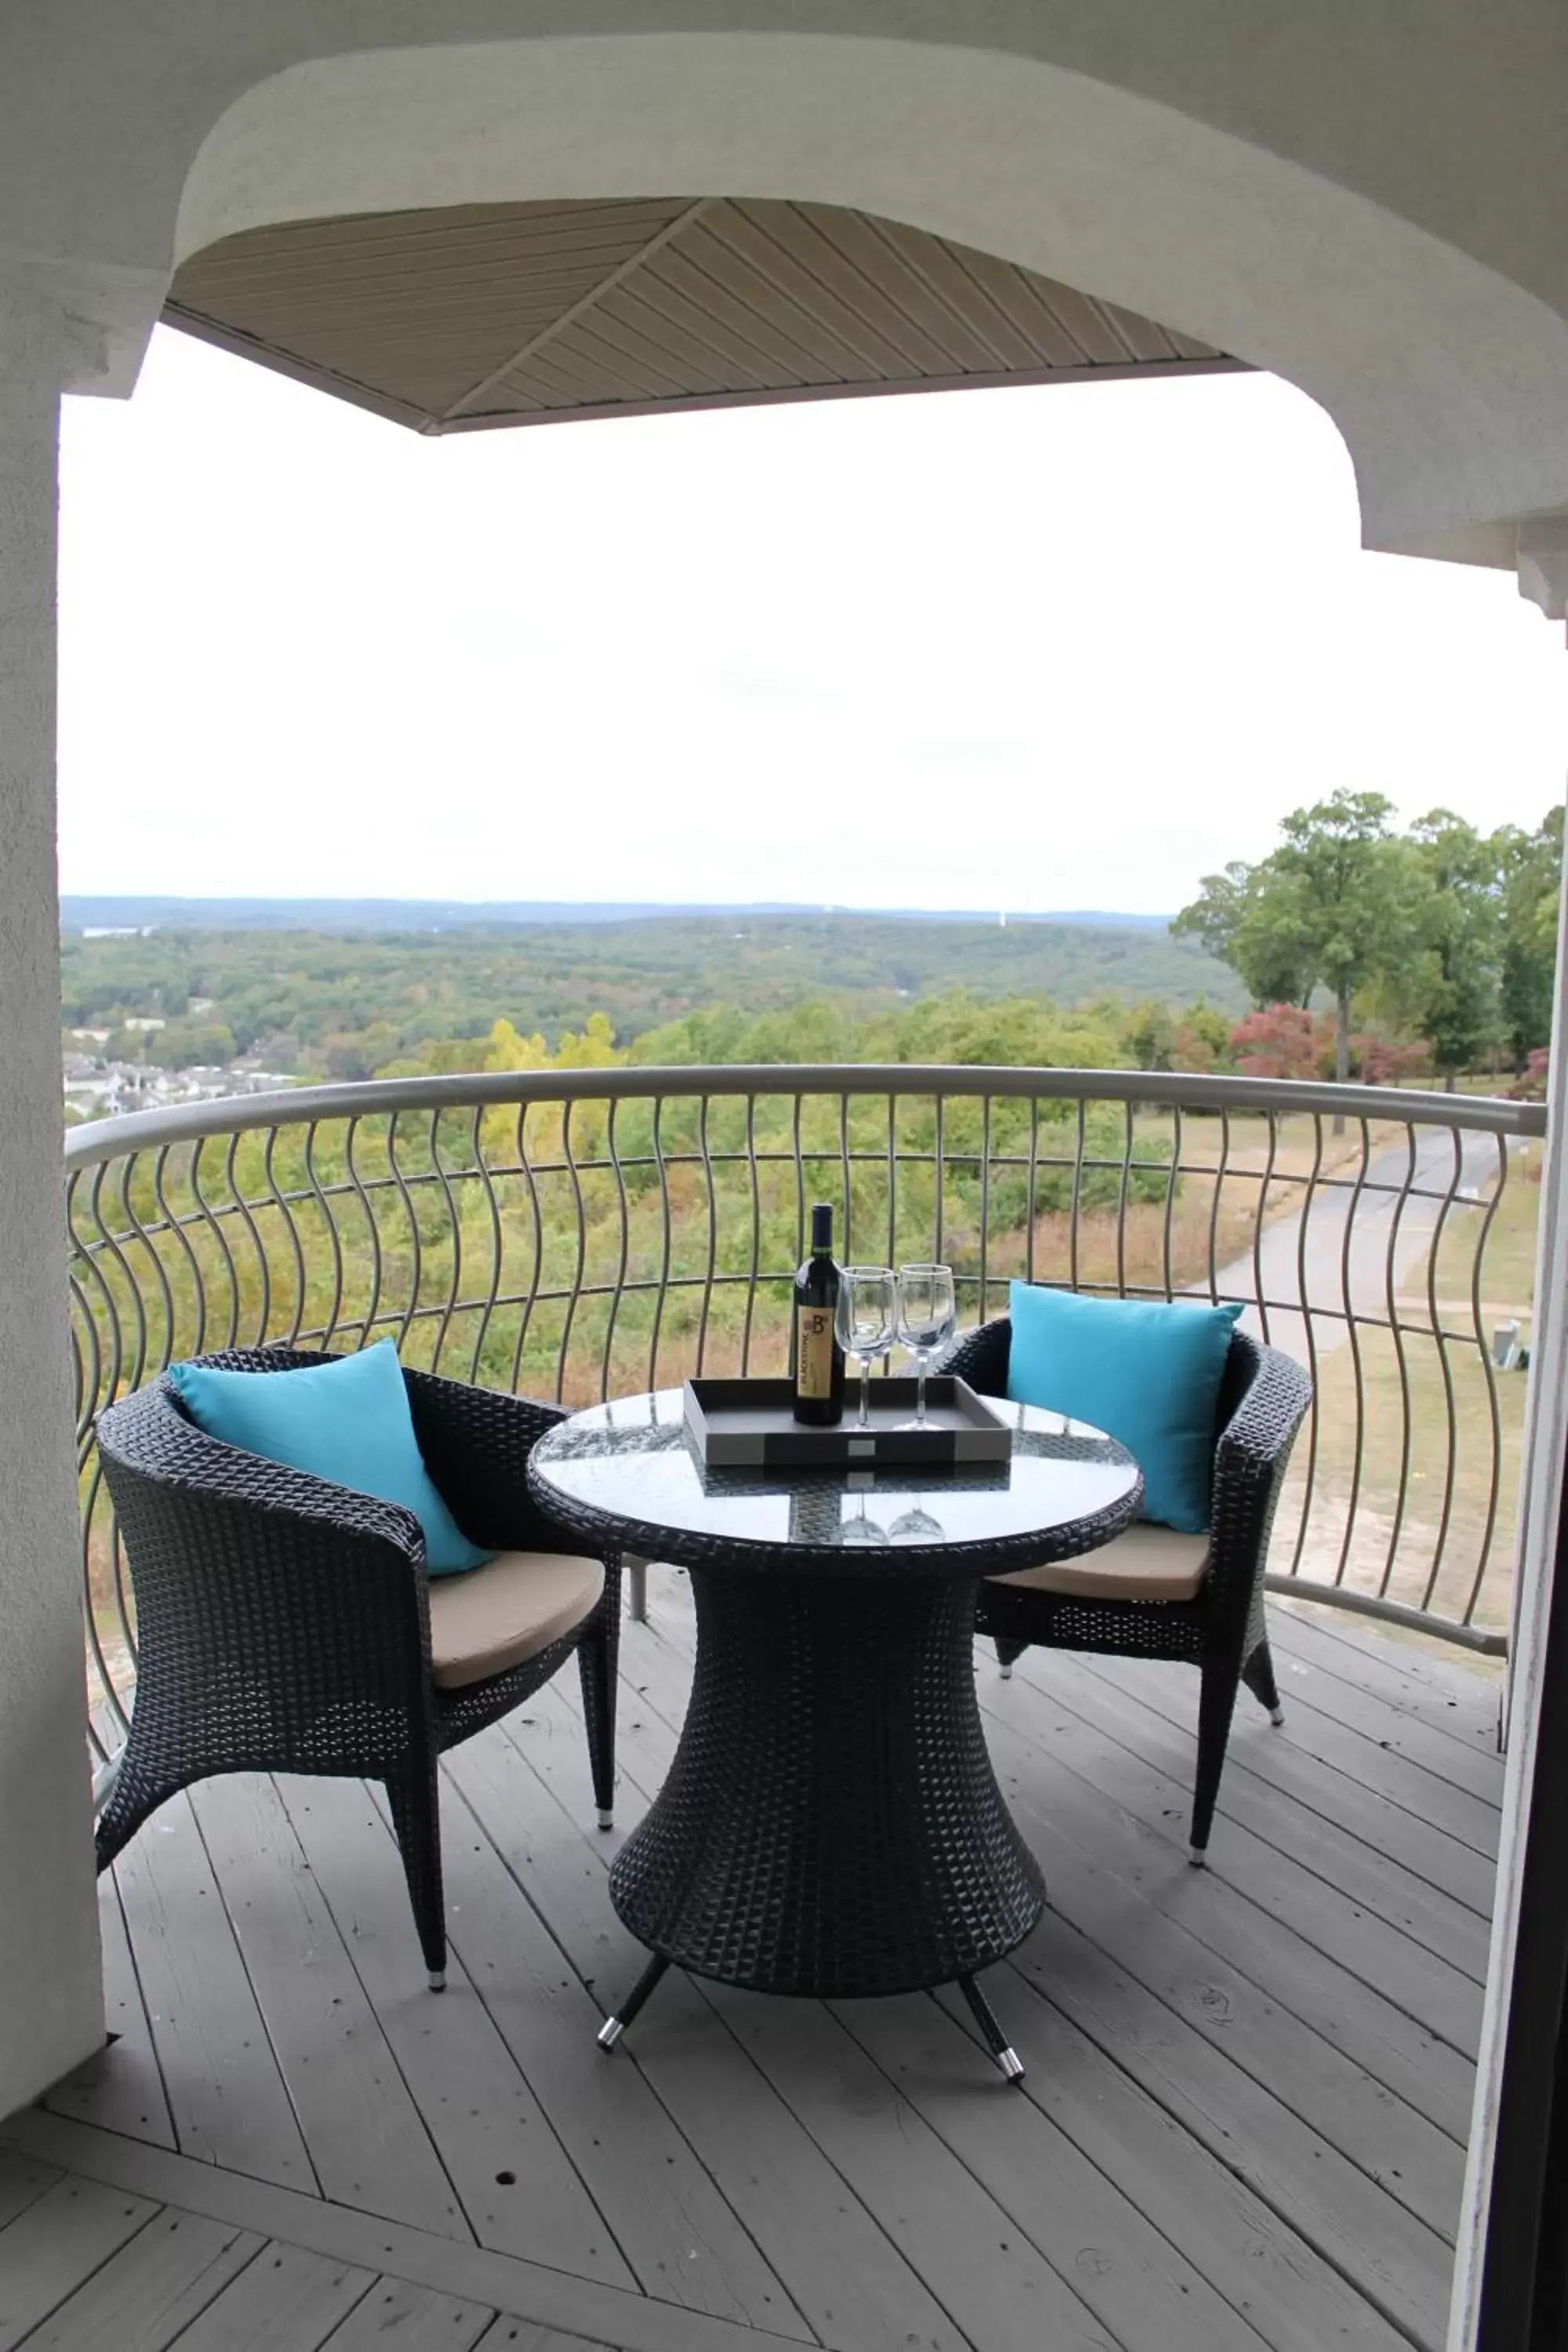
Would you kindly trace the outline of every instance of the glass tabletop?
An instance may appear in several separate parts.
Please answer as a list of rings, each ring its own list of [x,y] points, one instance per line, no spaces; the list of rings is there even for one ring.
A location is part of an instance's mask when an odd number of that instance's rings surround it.
[[[1041,1536],[1050,1555],[1062,1559],[1117,1534],[1137,1507],[1140,1482],[1136,1463],[1121,1444],[1091,1426],[1011,1401],[987,1400],[1014,1431],[1013,1455],[1005,1462],[963,1467],[806,1470],[710,1470],[703,1465],[685,1431],[682,1391],[668,1390],[619,1400],[579,1412],[549,1433],[532,1450],[529,1473],[539,1498],[668,1534],[767,1549],[959,1550]],[[1075,1548],[1071,1531],[1084,1522],[1085,1541]]]

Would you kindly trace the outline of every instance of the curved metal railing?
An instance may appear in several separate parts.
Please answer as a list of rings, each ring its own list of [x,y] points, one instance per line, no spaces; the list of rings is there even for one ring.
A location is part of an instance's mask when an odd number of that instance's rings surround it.
[[[1307,1362],[1318,1389],[1275,1534],[1271,1572],[1284,1585],[1496,1651],[1504,1647],[1524,1381],[1495,1360],[1497,1326],[1528,1322],[1534,1192],[1545,1114],[1535,1105],[1419,1092],[1151,1073],[889,1066],[584,1069],[324,1087],[146,1113],[75,1129],[66,1143],[85,1587],[91,1664],[111,1728],[135,1670],[134,1613],[93,1441],[100,1410],[184,1354],[270,1339],[348,1348],[389,1334],[410,1362],[575,1403],[710,1370],[782,1370],[786,1360],[788,1286],[814,1200],[832,1201],[840,1256],[952,1262],[964,1323],[1002,1310],[1014,1276],[1123,1297],[1242,1298],[1256,1328]]]

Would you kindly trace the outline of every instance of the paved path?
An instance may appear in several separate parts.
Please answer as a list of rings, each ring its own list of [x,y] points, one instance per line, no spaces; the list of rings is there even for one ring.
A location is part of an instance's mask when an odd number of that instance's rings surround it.
[[[1458,1185],[1448,1220],[1450,1230],[1465,1231],[1462,1217],[1479,1233],[1480,1211],[1459,1206],[1484,1195],[1497,1179],[1500,1139],[1491,1135],[1429,1129],[1416,1133],[1415,1166],[1404,1142],[1373,1152],[1361,1190],[1354,1190],[1356,1161],[1319,1184],[1302,1213],[1279,1217],[1265,1227],[1257,1247],[1219,1270],[1215,1285],[1221,1298],[1261,1299],[1267,1307],[1267,1339],[1304,1364],[1309,1361],[1308,1322],[1319,1359],[1347,1342],[1347,1315],[1387,1319],[1389,1294],[1405,1292],[1423,1266],[1455,1177],[1458,1147]],[[1305,1195],[1305,1184],[1290,1180],[1270,1188],[1271,1197]],[[1242,1326],[1264,1337],[1264,1318],[1256,1307],[1248,1307]]]

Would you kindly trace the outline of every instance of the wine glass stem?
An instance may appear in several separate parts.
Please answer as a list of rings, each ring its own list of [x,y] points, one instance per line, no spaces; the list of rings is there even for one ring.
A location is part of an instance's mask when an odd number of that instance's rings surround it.
[[[928,1360],[923,1352],[917,1357],[917,1398],[916,1426],[922,1429],[926,1426],[926,1385]]]
[[[861,1367],[859,1412],[858,1425],[862,1431],[869,1426],[869,1413],[868,1409],[871,1360],[870,1357],[861,1357]]]

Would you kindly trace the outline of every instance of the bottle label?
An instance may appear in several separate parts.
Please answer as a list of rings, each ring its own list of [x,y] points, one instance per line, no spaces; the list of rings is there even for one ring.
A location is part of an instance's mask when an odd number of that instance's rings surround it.
[[[834,1312],[828,1307],[804,1306],[797,1308],[797,1354],[796,1393],[803,1398],[827,1400],[833,1393]]]

